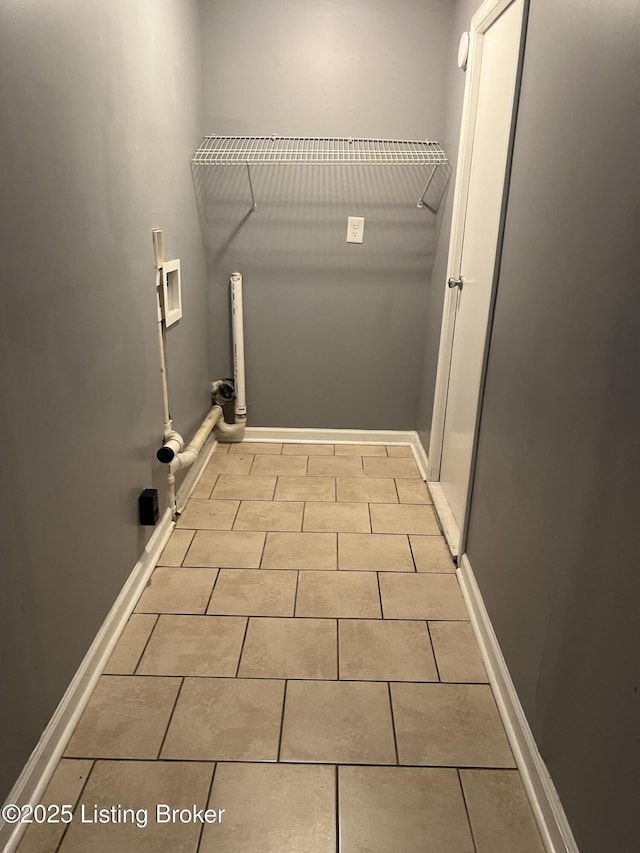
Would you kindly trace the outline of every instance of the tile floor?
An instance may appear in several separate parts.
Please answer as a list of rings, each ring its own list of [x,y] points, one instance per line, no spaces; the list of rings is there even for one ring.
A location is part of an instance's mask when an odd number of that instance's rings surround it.
[[[247,443],[217,446],[81,717],[42,801],[74,805],[72,824],[33,825],[24,836],[18,851],[109,852],[165,851],[247,853],[540,853],[543,849],[467,617],[451,558],[440,534],[429,495],[406,446]],[[220,822],[155,822],[158,802],[176,809],[224,809]],[[94,807],[141,810],[109,823],[91,822]]]

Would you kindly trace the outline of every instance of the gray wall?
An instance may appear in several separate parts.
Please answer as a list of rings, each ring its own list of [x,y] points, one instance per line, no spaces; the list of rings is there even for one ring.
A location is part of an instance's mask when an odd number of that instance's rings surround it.
[[[638,497],[640,414],[640,265],[637,244],[640,231],[640,1],[622,3],[532,0],[505,237],[481,426],[477,472],[472,501],[468,551],[498,637],[541,752],[551,772],[582,853],[635,853],[640,832],[637,796],[640,785],[640,607]]]
[[[352,169],[263,167],[254,171],[259,210],[248,215],[249,194],[243,169],[198,169],[196,174],[210,279],[213,376],[228,375],[230,363],[226,282],[235,268],[244,274],[249,424],[263,426],[415,429],[417,394],[427,322],[427,296],[435,243],[435,216],[415,207],[425,182],[424,170],[413,168]],[[328,135],[442,139],[445,106],[444,65],[454,6],[447,0],[405,0],[392,4],[379,0],[336,3],[284,0],[205,0],[203,7],[205,126],[208,133],[233,134]],[[364,245],[346,245],[346,219],[349,214],[366,216]]]
[[[465,74],[457,65],[458,44],[461,34],[469,29],[471,18],[482,0],[456,0],[446,59],[446,111],[443,141],[452,169],[450,182],[444,203],[441,207],[436,223],[437,240],[432,273],[429,283],[426,322],[423,332],[425,342],[419,388],[417,419],[416,427],[425,451],[429,450],[443,305],[444,298],[453,205],[453,200],[465,82]]]
[[[138,557],[151,531],[137,525],[137,494],[152,484],[164,491],[165,475],[153,458],[162,431],[151,228],[164,227],[168,254],[182,257],[185,317],[169,331],[169,370],[176,427],[189,433],[207,408],[206,277],[188,159],[201,131],[201,80],[198,3],[181,0],[115,0],[107,2],[38,0],[0,5],[0,195],[2,202],[0,285],[0,383],[2,390],[0,485],[2,532],[0,622],[2,656],[0,720],[0,801],[7,794]]]

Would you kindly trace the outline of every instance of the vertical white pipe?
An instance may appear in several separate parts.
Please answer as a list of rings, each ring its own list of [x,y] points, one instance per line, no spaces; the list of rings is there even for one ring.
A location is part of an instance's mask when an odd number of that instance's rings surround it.
[[[157,292],[158,331],[162,396],[164,431],[165,437],[172,429],[172,422],[170,416],[167,375],[165,351],[165,327],[162,318],[162,314],[159,295]]]
[[[245,370],[244,346],[243,311],[242,286],[242,275],[238,272],[233,272],[230,277],[231,291],[232,323],[233,348],[234,360],[235,410],[236,421],[246,419]]]

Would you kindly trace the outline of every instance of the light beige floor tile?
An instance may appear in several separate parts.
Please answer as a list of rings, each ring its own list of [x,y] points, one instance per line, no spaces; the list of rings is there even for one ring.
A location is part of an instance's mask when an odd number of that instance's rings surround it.
[[[221,570],[207,612],[216,615],[276,616],[283,617],[293,616],[297,579],[296,572],[284,571],[254,570],[249,569],[235,570]]]
[[[425,506],[402,504],[371,504],[371,513],[372,533],[395,533],[436,535],[440,533],[433,510],[431,506]]]
[[[212,499],[257,500],[269,501],[273,499],[277,479],[275,475],[268,476],[223,474],[219,476],[211,495]]]
[[[161,555],[158,565],[163,566],[180,566],[182,563],[194,536],[194,530],[184,530],[174,529]]]
[[[191,760],[276,761],[277,757],[285,682],[272,680],[187,678],[181,691],[162,752],[161,758]]]
[[[400,764],[469,767],[514,767],[514,761],[491,690],[488,685],[426,684],[391,683],[391,693]]]
[[[187,569],[158,567],[153,573],[135,608],[135,613],[204,614],[217,576],[217,569]]]
[[[345,570],[368,571],[415,571],[407,536],[390,534],[365,534],[339,533],[338,538],[338,568]]]
[[[209,499],[212,491],[217,481],[219,474],[205,468],[200,475],[196,485],[190,496],[192,498]]]
[[[228,531],[197,531],[183,564],[184,566],[201,567],[242,568],[259,568],[266,534],[262,532]]]
[[[197,762],[97,761],[81,800],[87,816],[93,816],[93,809],[110,809],[117,804],[124,808],[147,811],[147,826],[138,826],[135,822],[83,823],[78,814],[70,825],[61,848],[64,853],[131,853],[141,851],[170,851],[174,853],[192,853],[197,847],[201,826],[198,822],[185,823],[171,821],[164,823],[155,822],[157,804],[166,804],[178,809],[201,809],[206,806],[214,765]]]
[[[329,502],[310,502],[305,505],[303,530],[309,532],[354,532],[367,533],[371,532],[368,504],[363,503]]]
[[[138,675],[235,676],[247,622],[246,618],[233,616],[184,616],[162,615],[159,619],[137,670]]]
[[[63,804],[68,804],[73,807],[76,803],[93,765],[93,760],[67,759],[61,759],[46,789],[39,799],[40,804],[47,806],[59,806]],[[17,848],[18,853],[49,853],[56,850],[66,827],[65,823],[44,822],[46,823],[33,823],[28,827]]]
[[[291,531],[300,531],[302,526],[304,502],[282,501],[242,501],[234,526],[234,530]]]
[[[461,770],[460,775],[475,841],[477,853],[544,853],[544,849],[519,773],[514,770]]]
[[[337,501],[397,503],[398,499],[395,486],[395,481],[391,478],[376,478],[358,477],[350,478],[338,477],[337,482]]]
[[[280,759],[284,761],[301,762],[382,764],[396,764],[396,757],[387,684],[382,683],[337,681],[289,681],[287,687]]]
[[[275,500],[328,501],[334,501],[336,496],[336,479],[332,477],[280,476],[277,481]]]
[[[152,759],[157,757],[181,682],[181,678],[162,678],[130,676],[107,675],[101,677],[66,748],[65,757]]]
[[[337,641],[336,620],[330,619],[251,618],[249,623],[238,674],[242,677],[291,679],[337,679]]]
[[[301,569],[332,570],[337,569],[337,535],[333,533],[273,533],[268,533],[261,566],[268,569]]]
[[[206,467],[205,472],[217,473],[249,474],[255,456],[248,454],[233,454],[229,452],[221,455],[214,453]]]
[[[413,458],[413,454],[411,446],[407,445],[386,445],[386,451],[388,456],[397,458],[400,457],[404,457]]]
[[[283,475],[300,476],[306,474],[308,456],[256,456],[254,463],[251,469],[251,474],[268,475]]]
[[[388,853],[395,850],[404,853],[475,853],[457,773],[452,769],[389,767],[339,767],[339,817],[341,848],[346,853]],[[511,853],[516,853],[518,848],[514,847]]]
[[[442,622],[434,621],[429,623],[429,627],[432,643],[438,666],[441,681],[459,683],[486,683],[488,679],[474,634],[469,622]]]
[[[156,616],[145,614],[132,614],[129,619],[104,669],[104,674],[133,674],[156,622]]]
[[[307,474],[310,476],[348,477],[363,476],[364,474],[361,457],[348,457],[338,455],[331,457],[317,457],[309,459]]]
[[[412,479],[396,479],[395,482],[400,503],[405,504],[432,504],[432,500],[426,485],[422,480]]]
[[[374,477],[383,478],[387,477],[396,478],[420,478],[420,473],[413,459],[405,458],[364,458],[363,462],[365,475]]]
[[[335,768],[323,766],[273,764],[229,764],[217,765],[210,803],[211,808],[223,803],[226,810],[221,826],[205,826],[199,853],[299,853],[336,853],[335,811]]]
[[[410,535],[409,538],[415,564],[418,572],[448,572],[452,573],[456,571],[456,566],[443,536],[430,536]]]
[[[381,614],[376,573],[367,572],[345,572],[329,573],[306,571],[300,573],[296,606],[296,616],[326,618],[380,618]]]
[[[466,608],[455,575],[439,574],[405,574],[381,573],[379,577],[384,618],[395,619],[468,620]]]
[[[227,453],[232,445],[231,443],[217,442],[213,452],[217,454]]]
[[[255,442],[245,441],[229,445],[229,453],[234,454],[246,454],[269,455],[281,455],[283,446],[282,443],[272,442]]]
[[[340,678],[345,680],[394,681],[439,681],[427,628],[424,622],[408,621],[361,620],[339,620],[339,630]]]
[[[283,455],[325,456],[334,454],[334,447],[330,444],[315,444],[291,443],[283,445]]]
[[[188,501],[187,507],[181,515],[177,523],[178,528],[220,530],[231,530],[239,505],[239,501],[194,499]]]
[[[335,444],[335,454],[342,456],[357,456],[362,457],[366,456],[373,457],[386,457],[387,453],[384,445],[354,444]]]

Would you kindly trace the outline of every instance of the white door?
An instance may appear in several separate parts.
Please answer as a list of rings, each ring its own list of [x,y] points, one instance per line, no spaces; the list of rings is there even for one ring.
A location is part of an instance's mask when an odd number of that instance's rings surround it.
[[[458,528],[462,529],[467,497],[482,371],[492,291],[514,102],[523,15],[524,0],[498,3],[494,0],[481,8],[472,21],[472,38],[465,101],[466,115],[462,125],[468,139],[461,141],[461,162],[456,193],[452,240],[449,258],[449,277],[462,280],[462,286],[449,289],[449,313],[453,321],[453,341],[448,368],[448,383],[441,436],[440,485]],[[473,26],[479,22],[486,29],[474,33]],[[491,7],[495,15],[491,21]]]

